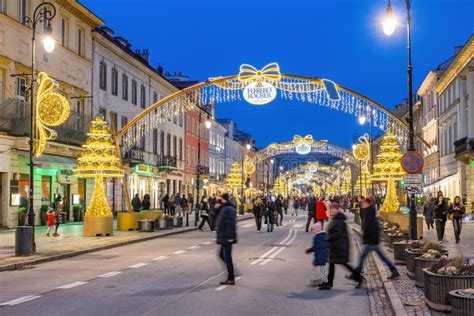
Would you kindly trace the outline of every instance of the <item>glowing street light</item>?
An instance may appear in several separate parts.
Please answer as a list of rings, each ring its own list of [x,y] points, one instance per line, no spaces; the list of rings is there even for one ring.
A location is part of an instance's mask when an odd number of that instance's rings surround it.
[[[212,125],[212,123],[208,118],[205,122],[205,127],[208,129],[210,129]]]
[[[47,25],[45,28],[45,33],[43,39],[42,38],[44,48],[46,52],[51,53],[54,51],[56,42],[52,35],[52,29],[51,22],[49,19]]]
[[[395,31],[395,30],[397,23],[395,16],[393,14],[393,9],[392,9],[390,1],[388,1],[387,9],[386,10],[386,14],[382,24],[384,33],[388,36],[391,36]]]
[[[358,120],[360,125],[366,124],[364,123],[367,121],[367,117],[363,114],[360,116],[359,116]]]

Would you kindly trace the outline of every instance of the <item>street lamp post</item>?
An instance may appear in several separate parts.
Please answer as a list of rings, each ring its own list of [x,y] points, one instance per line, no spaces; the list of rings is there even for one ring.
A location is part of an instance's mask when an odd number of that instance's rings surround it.
[[[269,164],[267,164],[267,176],[266,189],[266,193],[267,197],[269,195],[270,185],[270,165],[273,165],[274,161],[273,159],[268,159]]]
[[[196,174],[196,198],[195,221],[195,225],[196,227],[199,220],[200,190],[201,183],[200,182],[200,176],[202,172],[200,163],[201,161],[201,126],[202,114],[203,110],[208,116],[205,125],[207,129],[211,129],[210,128],[212,124],[209,119],[210,115],[209,112],[204,109],[200,107],[199,106],[198,128],[198,157]]]
[[[415,151],[414,140],[414,131],[413,108],[413,98],[412,75],[412,70],[413,70],[411,58],[411,13],[410,15],[411,7],[411,0],[405,0],[407,17],[407,69],[408,101],[408,113],[409,135],[409,142],[407,150],[410,151]],[[409,204],[410,208],[409,214],[410,232],[410,236],[412,240],[417,239],[417,216],[416,207],[414,199],[414,194],[410,194]],[[390,0],[389,0],[387,5],[385,18],[383,24],[384,33],[389,36],[394,33],[396,26],[396,20],[393,14],[393,10],[391,6]]]
[[[32,227],[32,246],[33,252],[36,252],[35,233],[34,227],[35,225],[34,197],[34,169],[35,125],[34,89],[36,77],[36,52],[35,48],[36,36],[36,29],[39,23],[44,23],[44,32],[43,43],[45,51],[51,53],[55,47],[55,42],[52,36],[52,31],[51,20],[56,16],[56,8],[51,2],[45,2],[38,5],[34,10],[32,18],[26,16],[24,22],[30,23],[32,28],[31,65],[31,80],[28,89],[30,96],[30,128],[29,155],[29,203],[27,216],[28,218],[28,225]]]

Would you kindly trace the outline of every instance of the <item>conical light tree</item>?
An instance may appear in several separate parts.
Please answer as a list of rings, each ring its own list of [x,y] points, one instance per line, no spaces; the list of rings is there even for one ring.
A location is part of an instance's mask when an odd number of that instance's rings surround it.
[[[398,138],[392,132],[387,131],[382,138],[380,149],[374,164],[374,170],[372,180],[379,181],[387,181],[387,193],[383,204],[380,210],[384,212],[397,212],[400,206],[396,189],[395,181],[400,181],[405,173],[401,166],[400,160],[402,156],[401,150],[398,142]]]
[[[279,175],[275,180],[273,190],[276,194],[285,196],[287,194],[287,190],[288,190],[286,178],[282,175]]]
[[[229,173],[227,176],[225,185],[230,188],[235,189],[241,188],[242,184],[242,173],[241,164],[237,162],[234,162],[231,166]]]
[[[112,213],[108,205],[103,186],[103,178],[108,177],[123,177],[124,175],[120,157],[114,140],[106,122],[102,116],[97,116],[92,122],[86,141],[82,148],[74,174],[75,176],[95,179],[95,185],[93,195],[84,217],[84,236],[91,236],[112,234]]]
[[[369,172],[368,166],[368,162],[366,161],[362,161],[361,164],[361,174],[357,177],[355,187],[363,196],[367,196],[367,188],[371,186],[370,180],[371,176]]]
[[[341,191],[343,194],[347,194],[351,192],[351,172],[350,168],[347,168],[343,173],[343,179],[344,177],[341,187]]]

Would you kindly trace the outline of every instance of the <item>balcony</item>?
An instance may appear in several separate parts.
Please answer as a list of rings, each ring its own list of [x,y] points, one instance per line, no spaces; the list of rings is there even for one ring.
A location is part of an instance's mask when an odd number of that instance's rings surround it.
[[[30,106],[23,101],[12,99],[6,99],[0,106],[0,130],[14,136],[29,136],[30,132]],[[82,113],[72,112],[66,121],[66,122],[59,126],[53,128],[57,133],[57,138],[54,142],[79,146],[83,144],[86,138],[86,135],[91,123],[92,119],[91,117]]]
[[[474,160],[474,138],[471,138],[465,137],[463,138],[458,140],[454,142],[455,148],[455,155],[456,159],[464,161],[468,163],[469,163],[470,160]]]
[[[124,153],[123,157],[123,161],[125,162],[136,163],[142,163],[145,161],[144,156],[144,151],[139,149],[132,149]]]

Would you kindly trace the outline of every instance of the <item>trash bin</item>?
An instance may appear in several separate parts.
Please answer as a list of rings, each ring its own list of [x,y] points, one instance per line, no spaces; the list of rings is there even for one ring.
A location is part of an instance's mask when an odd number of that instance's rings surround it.
[[[20,226],[16,228],[15,237],[15,255],[18,256],[22,256],[29,255],[33,253],[34,253],[33,238],[33,227],[31,226]]]
[[[140,220],[139,223],[139,231],[144,232],[153,232],[155,229],[155,221],[153,220]]]

